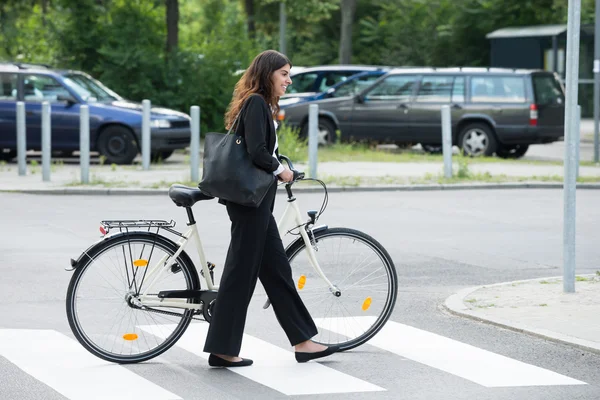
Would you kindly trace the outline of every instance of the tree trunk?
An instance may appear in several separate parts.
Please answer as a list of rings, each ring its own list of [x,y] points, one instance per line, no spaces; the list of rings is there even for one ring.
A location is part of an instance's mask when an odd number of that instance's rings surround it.
[[[170,54],[177,49],[178,45],[178,29],[179,13],[178,0],[165,0],[166,4],[166,15],[167,33],[167,37],[166,48],[167,54]]]
[[[357,0],[341,0],[341,30],[339,52],[339,60],[340,64],[350,64],[352,56],[352,29],[355,11],[356,10]]]
[[[255,37],[254,5],[254,0],[245,0],[245,9],[247,16],[247,26],[248,34],[249,38],[254,39]]]
[[[48,6],[49,0],[43,0],[41,1],[42,9],[42,24],[45,28],[46,24],[46,19],[48,12]]]

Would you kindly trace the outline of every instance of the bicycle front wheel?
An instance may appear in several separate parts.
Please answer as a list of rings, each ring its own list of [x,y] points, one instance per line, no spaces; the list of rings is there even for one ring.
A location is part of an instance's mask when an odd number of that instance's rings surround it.
[[[327,346],[334,345],[339,347],[341,351],[354,348],[368,341],[382,328],[392,313],[396,300],[398,288],[398,279],[393,261],[383,246],[370,236],[362,232],[346,228],[332,228],[315,232],[313,248],[319,265],[326,277],[334,286],[333,290],[317,272],[310,261],[304,241],[299,240],[291,244],[286,252],[292,268],[292,274],[299,294],[318,327],[318,334],[312,340]]]
[[[181,252],[173,265],[179,267],[167,269],[155,279],[149,275],[150,267],[162,268],[170,261],[178,248],[171,240],[152,233],[132,232],[111,237],[88,250],[73,275],[68,288],[66,306],[68,320],[74,336],[91,353],[105,360],[118,363],[132,363],[145,361],[159,355],[171,347],[182,335],[191,321],[193,314],[191,309],[156,307],[142,307],[138,297],[152,283],[150,296],[155,297],[160,290],[199,290],[198,275],[192,262],[185,252]]]

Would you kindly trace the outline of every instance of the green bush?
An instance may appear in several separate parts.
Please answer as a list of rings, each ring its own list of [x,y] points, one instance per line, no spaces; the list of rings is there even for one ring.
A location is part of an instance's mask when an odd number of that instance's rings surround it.
[[[294,162],[303,162],[307,160],[308,152],[308,147],[306,139],[301,139],[299,136],[299,129],[290,127],[283,122],[277,133],[278,139],[279,153],[288,157]]]

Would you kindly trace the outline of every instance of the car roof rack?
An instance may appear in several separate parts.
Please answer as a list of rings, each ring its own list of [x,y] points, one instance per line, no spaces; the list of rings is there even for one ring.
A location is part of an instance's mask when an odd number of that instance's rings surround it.
[[[20,69],[48,69],[52,68],[52,66],[47,64],[37,63],[12,62],[10,61],[0,61],[0,65],[5,65],[14,66]]]

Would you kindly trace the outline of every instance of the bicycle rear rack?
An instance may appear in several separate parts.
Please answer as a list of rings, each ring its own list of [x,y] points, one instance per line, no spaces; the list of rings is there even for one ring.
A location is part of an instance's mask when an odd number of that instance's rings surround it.
[[[101,222],[100,232],[104,235],[108,234],[111,229],[119,229],[119,232],[125,232],[129,233],[130,230],[138,230],[141,228],[147,228],[147,232],[156,227],[156,234],[161,228],[178,236],[183,236],[181,233],[173,229],[176,224],[173,220],[169,221],[163,220],[105,220]]]

